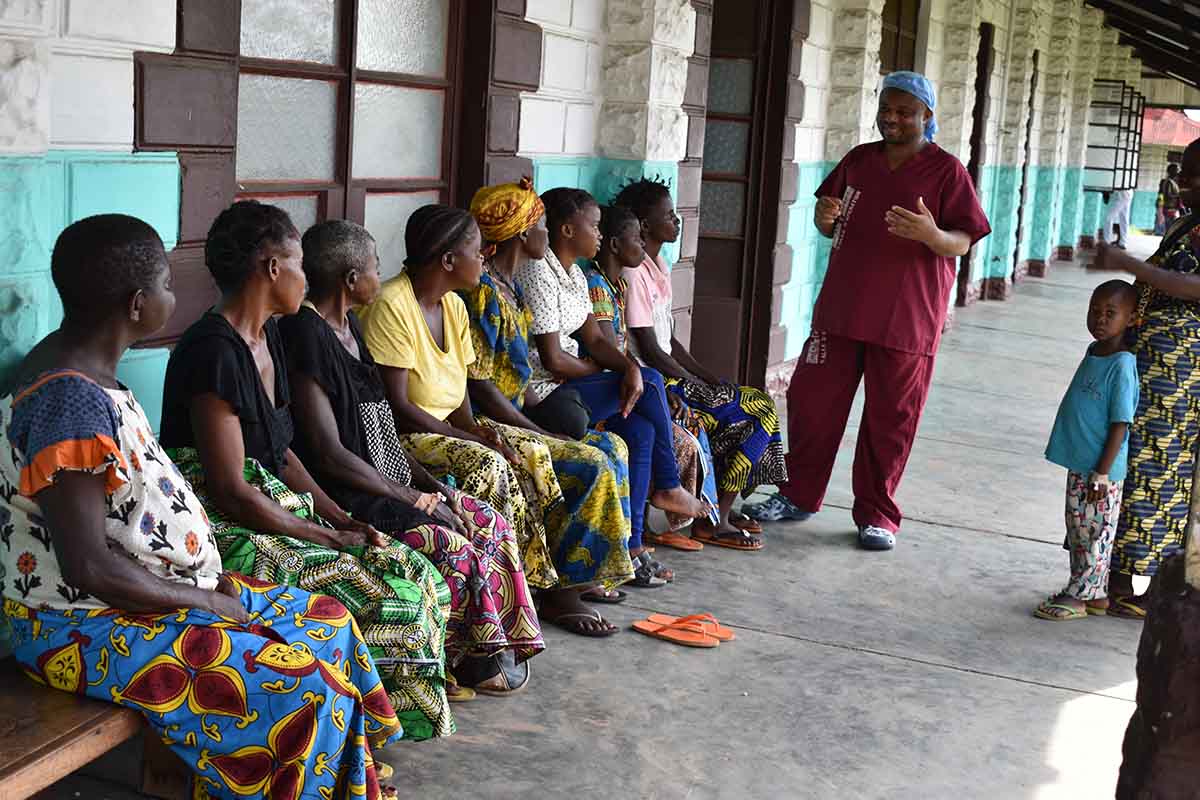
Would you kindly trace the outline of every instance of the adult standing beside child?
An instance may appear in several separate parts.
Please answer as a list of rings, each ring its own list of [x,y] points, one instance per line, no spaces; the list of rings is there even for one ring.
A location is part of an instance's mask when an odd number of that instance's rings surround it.
[[[934,358],[948,310],[949,293],[955,281],[957,259],[991,231],[970,178],[959,160],[933,143],[935,96],[930,82],[919,74],[903,71],[889,74],[883,81],[876,121],[883,140],[861,145],[848,152],[818,189],[814,221],[821,234],[834,240],[827,271],[814,311],[812,332],[793,375],[787,394],[789,435],[788,480],[779,484],[780,492],[745,513],[764,521],[805,519],[820,509],[859,382],[866,381],[866,397],[854,466],[854,515],[860,547],[872,550],[891,550],[903,516],[893,497],[906,465],[932,378]]]
[[[1140,400],[1129,438],[1129,468],[1112,561],[1109,614],[1138,619],[1146,616],[1144,597],[1134,594],[1132,576],[1156,576],[1161,561],[1182,548],[1191,502],[1191,487],[1200,433],[1200,212],[1194,211],[1168,229],[1156,253],[1144,262],[1110,247],[1099,247],[1092,269],[1127,272],[1135,277],[1139,295],[1136,341],[1134,347],[1140,381]],[[1181,203],[1195,210],[1200,199],[1200,138],[1186,147],[1179,176]]]

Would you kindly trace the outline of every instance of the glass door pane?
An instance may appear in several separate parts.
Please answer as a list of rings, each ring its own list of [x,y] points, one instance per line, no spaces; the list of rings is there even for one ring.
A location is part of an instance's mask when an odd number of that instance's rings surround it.
[[[408,219],[414,211],[422,206],[440,202],[440,193],[435,191],[404,193],[368,193],[365,200],[365,215],[364,226],[376,240],[379,257],[380,272],[385,280],[403,271],[403,261],[406,255],[404,232]]]
[[[296,195],[246,194],[237,196],[237,200],[248,199],[254,199],[264,203],[280,207],[288,213],[297,229],[302,234],[318,221],[319,211],[318,195],[312,194]]]
[[[449,0],[404,0],[403,4],[391,0],[359,0],[356,65],[359,69],[402,73],[431,77],[445,77],[446,73],[449,7]]]
[[[335,178],[335,150],[337,138],[337,86],[333,82],[278,77],[254,74],[241,74],[239,82],[238,113],[238,138],[236,154],[236,173],[238,180],[286,181],[291,180],[329,182]]]
[[[445,94],[441,89],[425,89],[359,82],[355,87],[355,120],[353,136],[353,170],[355,179],[376,178],[419,178],[440,179],[442,175],[443,126]]]
[[[240,52],[242,56],[333,64],[337,56],[339,4],[336,0],[241,0],[241,13]]]

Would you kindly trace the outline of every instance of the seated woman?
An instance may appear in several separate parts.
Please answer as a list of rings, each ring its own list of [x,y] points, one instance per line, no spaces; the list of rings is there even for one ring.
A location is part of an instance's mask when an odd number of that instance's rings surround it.
[[[595,261],[590,263],[586,272],[593,315],[605,338],[622,352],[628,352],[624,324],[624,302],[625,284],[622,273],[625,268],[639,265],[644,255],[639,221],[630,210],[618,206],[608,206],[601,209],[601,246]],[[667,397],[673,419],[674,451],[682,486],[687,491],[705,501],[708,512],[706,518],[710,524],[717,522],[718,500],[708,436],[693,414],[677,395],[668,392]],[[693,523],[691,518],[667,514],[668,529],[665,533],[653,532],[647,527],[642,536],[646,542],[687,551],[701,550],[704,545],[677,531]]]
[[[787,479],[778,417],[774,402],[764,391],[722,380],[699,363],[673,335],[672,298],[669,270],[660,253],[664,243],[677,241],[680,227],[667,184],[644,178],[626,185],[612,202],[631,209],[641,221],[646,254],[641,266],[623,273],[629,287],[626,296],[626,322],[633,347],[643,362],[664,374],[669,390],[681,397],[694,412],[709,435],[717,471],[719,523],[698,522],[692,536],[706,542],[735,549],[757,549],[753,543],[762,527],[747,517],[731,511],[737,495],[748,496],[759,485]]]
[[[225,572],[202,504],[155,439],[143,408],[115,377],[118,359],[131,344],[158,331],[171,315],[175,302],[166,255],[160,238],[148,224],[124,215],[101,215],[74,222],[58,237],[50,264],[65,316],[60,327],[41,341],[16,369],[16,391],[0,399],[0,526],[3,530],[4,608],[17,662],[36,683],[139,710],[148,725],[194,772],[193,797],[299,797],[381,798],[381,788],[371,750],[401,736],[401,728],[362,637],[339,601]]]
[[[297,432],[294,448],[320,485],[343,509],[382,530],[397,531],[394,538],[426,556],[439,570],[451,590],[451,608],[446,641],[447,664],[455,670],[458,680],[485,693],[503,693],[523,688],[528,679],[528,658],[545,649],[538,620],[522,569],[516,538],[505,520],[484,503],[444,485],[405,457],[379,372],[365,345],[353,307],[367,305],[379,295],[380,279],[375,241],[364,228],[346,220],[330,220],[310,228],[302,237],[303,267],[308,283],[308,298],[297,314],[281,319],[280,327],[288,357],[288,374]]]
[[[354,615],[375,659],[392,703],[411,739],[450,735],[454,729],[444,687],[444,640],[451,595],[443,579],[424,557],[348,513],[321,490],[292,449],[293,429],[285,356],[275,314],[295,314],[304,298],[300,237],[285,210],[245,200],[225,209],[212,224],[205,246],[206,263],[221,291],[221,301],[187,330],[171,354],[165,378],[162,441],[198,493],[212,522],[225,568],[336,597]]]
[[[543,259],[530,261],[519,267],[515,275],[534,316],[531,328],[536,347],[530,354],[532,369],[531,389],[539,397],[547,397],[563,382],[578,391],[589,410],[591,425],[603,422],[608,430],[623,438],[630,452],[631,528],[629,551],[636,567],[652,561],[642,541],[646,504],[693,519],[706,513],[702,501],[682,489],[674,455],[672,423],[660,374],[643,368],[604,338],[592,314],[586,278],[574,261],[594,258],[599,250],[600,207],[585,190],[560,188],[547,191],[542,197],[547,213],[550,246]],[[667,581],[673,576],[659,565],[654,572]],[[589,361],[578,357],[581,343],[590,355]]]
[[[519,263],[544,256],[547,245],[543,205],[527,178],[518,183],[486,187],[477,192],[470,205],[486,245],[487,261],[477,286],[461,291],[470,321],[471,342],[476,358],[468,368],[468,390],[477,415],[532,433],[550,450],[567,506],[566,528],[549,532],[553,551],[559,559],[560,588],[588,586],[609,570],[602,565],[615,558],[626,579],[633,570],[628,555],[629,522],[627,448],[618,436],[587,431],[589,412],[576,391],[563,386],[542,400],[530,391],[529,338],[530,313],[512,277]],[[573,594],[552,597],[568,629],[609,628],[603,621],[579,605],[579,598]],[[609,591],[618,581],[609,579],[586,598],[617,601],[624,593]],[[635,585],[663,583],[646,568],[633,575]],[[589,558],[571,558],[571,553],[589,554]],[[562,438],[582,439],[582,443]]]
[[[467,369],[475,360],[466,308],[455,291],[470,289],[479,282],[482,268],[480,231],[469,212],[431,204],[415,211],[406,226],[407,270],[385,284],[381,297],[365,311],[365,343],[381,369],[398,426],[408,432],[399,438],[417,460],[436,473],[453,473],[470,483],[473,472],[490,470],[499,453],[507,454],[518,477],[507,491],[527,498],[540,513],[527,516],[523,546],[527,578],[543,592],[541,618],[583,635],[608,636],[617,630],[580,604],[577,592],[568,589],[583,582],[618,583],[629,578],[632,570],[625,548],[625,533],[619,500],[597,495],[613,518],[604,538],[568,540],[567,532],[579,530],[569,516],[548,443],[531,432],[474,416],[467,391]],[[567,442],[554,440],[557,453],[571,452]],[[599,461],[604,457],[597,451],[586,456]],[[581,452],[592,448],[572,445]]]

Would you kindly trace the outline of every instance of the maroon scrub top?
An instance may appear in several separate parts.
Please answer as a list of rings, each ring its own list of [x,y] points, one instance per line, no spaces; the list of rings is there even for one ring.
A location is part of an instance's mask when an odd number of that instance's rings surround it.
[[[893,235],[886,229],[885,214],[894,204],[916,212],[918,196],[922,198],[941,230],[966,232],[973,244],[992,232],[968,173],[958,159],[931,142],[894,171],[889,168],[881,141],[855,147],[842,159],[817,190],[816,197],[831,196],[843,199],[842,216],[835,226],[828,268],[814,311],[813,329],[914,354],[931,355],[936,351],[947,314],[950,290],[955,284],[957,258],[940,257],[923,244]]]

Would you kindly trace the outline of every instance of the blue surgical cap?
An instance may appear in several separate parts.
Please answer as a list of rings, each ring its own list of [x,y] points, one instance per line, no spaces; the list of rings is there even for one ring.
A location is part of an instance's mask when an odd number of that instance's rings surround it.
[[[907,93],[915,97],[923,103],[934,113],[936,103],[936,98],[932,84],[926,77],[918,73],[910,71],[896,71],[885,76],[882,85],[882,89],[896,89]],[[938,129],[935,116],[931,116],[925,127],[924,134],[926,139],[932,141]]]

